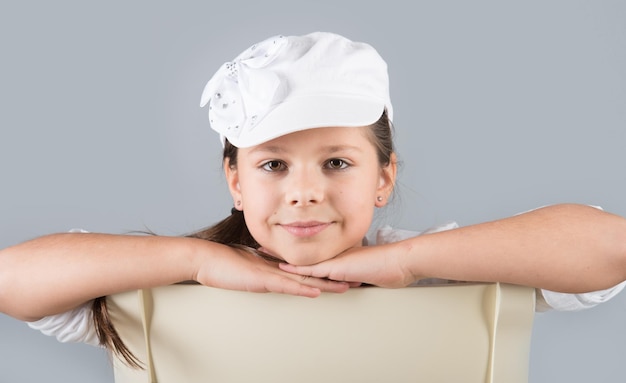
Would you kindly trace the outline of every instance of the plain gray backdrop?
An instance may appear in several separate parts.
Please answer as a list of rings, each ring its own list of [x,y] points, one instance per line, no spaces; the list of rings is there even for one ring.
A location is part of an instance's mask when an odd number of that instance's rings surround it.
[[[118,1],[4,1],[0,7],[0,249],[39,235],[80,227],[91,231],[117,233],[147,228],[163,234],[182,234],[212,223],[229,213],[231,204],[220,168],[220,145],[198,103],[203,86],[218,67],[254,43],[276,34],[302,34],[317,30],[333,31],[374,45],[389,63],[395,118],[397,147],[402,164],[398,194],[393,206],[381,215],[379,222],[416,230],[452,220],[467,225],[510,215],[535,207],[560,202],[595,204],[626,217],[626,3],[618,1],[361,1]],[[622,382],[626,380],[626,294],[587,312],[537,314],[533,335],[530,369],[530,382]],[[113,382],[110,364],[105,351],[79,344],[64,344],[33,331],[21,322],[0,314],[0,382]]]

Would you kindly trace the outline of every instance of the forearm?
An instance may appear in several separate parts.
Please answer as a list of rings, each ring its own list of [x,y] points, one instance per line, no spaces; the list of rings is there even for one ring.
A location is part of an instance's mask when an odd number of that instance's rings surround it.
[[[557,205],[501,220],[419,237],[398,243],[410,271],[417,277],[435,277],[458,280],[475,281],[498,281],[544,288],[564,292],[582,292],[608,288],[626,279],[626,222],[623,218],[588,207],[577,205]]]
[[[68,233],[45,236],[0,251],[0,311],[23,320],[31,320],[68,310],[96,297],[134,289],[169,284],[194,278],[194,246],[198,240],[173,237],[111,235],[103,234],[72,234]]]

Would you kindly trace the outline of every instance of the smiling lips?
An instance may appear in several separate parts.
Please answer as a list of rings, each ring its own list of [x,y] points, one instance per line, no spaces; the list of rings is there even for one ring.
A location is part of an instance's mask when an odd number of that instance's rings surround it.
[[[331,225],[331,223],[325,222],[309,221],[311,222],[294,222],[286,224],[279,225],[289,233],[297,237],[311,237],[321,232]]]

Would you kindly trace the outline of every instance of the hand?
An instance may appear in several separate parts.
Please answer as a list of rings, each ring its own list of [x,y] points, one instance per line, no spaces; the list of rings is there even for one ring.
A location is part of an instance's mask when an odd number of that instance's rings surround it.
[[[308,276],[304,276],[286,272],[279,269],[278,262],[269,261],[247,251],[223,245],[211,243],[220,249],[217,253],[213,248],[209,250],[213,256],[204,257],[194,280],[204,285],[225,289],[255,292],[272,292],[311,297],[317,297],[322,292],[330,292],[341,293],[346,291],[351,286],[347,283],[327,280]]]
[[[383,245],[352,248],[329,260],[308,266],[296,266],[288,264],[280,264],[279,266],[282,270],[299,275],[321,278],[326,278],[337,281],[356,282],[366,283],[382,287],[393,288],[405,287],[419,279],[411,273],[402,260],[396,248],[391,245]]]

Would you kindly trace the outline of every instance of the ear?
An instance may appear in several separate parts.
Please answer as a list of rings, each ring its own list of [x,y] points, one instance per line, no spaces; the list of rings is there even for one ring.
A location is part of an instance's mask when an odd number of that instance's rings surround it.
[[[238,173],[236,167],[230,166],[230,159],[226,158],[224,161],[223,169],[230,193],[233,199],[233,204],[237,210],[243,210],[243,203],[241,195]]]
[[[375,203],[376,207],[382,207],[387,204],[394,189],[397,171],[397,157],[395,153],[391,153],[389,164],[381,169],[380,179],[376,195],[376,199]]]

